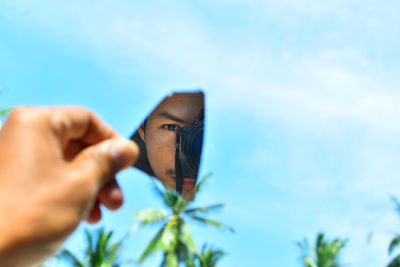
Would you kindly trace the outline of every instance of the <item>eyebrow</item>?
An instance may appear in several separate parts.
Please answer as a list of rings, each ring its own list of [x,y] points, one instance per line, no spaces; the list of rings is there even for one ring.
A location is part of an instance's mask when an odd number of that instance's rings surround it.
[[[166,118],[171,120],[174,121],[182,123],[188,123],[185,120],[175,116],[168,112],[164,111],[164,112],[159,113],[158,116]]]

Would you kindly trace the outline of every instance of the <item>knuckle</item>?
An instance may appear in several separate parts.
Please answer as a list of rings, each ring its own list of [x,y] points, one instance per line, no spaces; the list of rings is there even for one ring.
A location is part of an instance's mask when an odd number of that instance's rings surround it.
[[[70,110],[75,113],[79,113],[87,116],[92,116],[95,114],[92,111],[85,107],[79,106],[70,106],[66,108],[70,109]]]
[[[17,123],[27,123],[32,122],[45,117],[47,116],[47,112],[45,112],[45,108],[36,107],[24,106],[21,106],[14,108],[10,114],[9,119],[9,120],[14,122]]]
[[[9,120],[18,121],[22,121],[26,119],[27,115],[31,113],[32,111],[30,107],[24,106],[20,106],[15,108],[14,108],[10,114],[9,119]]]
[[[60,107],[55,107],[51,108],[50,117],[52,126],[56,133],[62,135],[70,131],[75,132],[80,132],[84,133],[83,131],[89,127],[88,122],[90,122],[89,116],[91,116],[91,112],[87,109],[83,107],[77,106],[62,106]]]
[[[66,116],[59,111],[57,110],[53,110],[55,111],[51,112],[50,119],[50,123],[53,127],[55,129],[56,133],[61,134],[65,132],[66,130],[70,128],[71,122]]]
[[[87,108],[85,107],[77,106],[73,106],[73,108],[74,108],[78,111],[82,113],[87,113],[92,114],[93,112]]]

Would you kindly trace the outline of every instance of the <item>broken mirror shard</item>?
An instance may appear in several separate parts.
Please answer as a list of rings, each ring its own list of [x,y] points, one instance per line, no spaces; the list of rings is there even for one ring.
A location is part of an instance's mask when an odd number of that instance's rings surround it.
[[[205,107],[204,94],[201,90],[194,92],[180,92],[174,93],[164,98],[159,104],[143,122],[130,138],[137,143],[140,149],[140,157],[134,166],[162,182],[167,187],[175,190],[180,193],[188,200],[192,200],[194,196],[201,158],[205,120]]]

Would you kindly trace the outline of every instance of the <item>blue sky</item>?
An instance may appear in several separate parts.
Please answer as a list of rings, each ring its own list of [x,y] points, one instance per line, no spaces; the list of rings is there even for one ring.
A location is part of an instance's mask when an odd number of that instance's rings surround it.
[[[212,171],[214,175],[199,199],[199,204],[226,203],[227,209],[214,216],[236,228],[236,234],[205,229],[197,225],[191,227],[197,244],[208,242],[227,251],[229,255],[221,262],[221,266],[300,266],[295,242],[305,237],[313,239],[318,231],[325,231],[328,237],[346,237],[350,239],[342,260],[354,266],[382,266],[388,262],[387,249],[390,239],[400,228],[400,220],[393,210],[389,195],[399,195],[400,125],[400,94],[399,89],[400,47],[400,1],[337,1],[293,0],[271,1],[252,0],[192,1],[53,1],[3,0],[0,4],[0,86],[6,90],[1,96],[0,108],[22,104],[45,105],[72,104],[90,107],[124,136],[129,136],[159,100],[174,89],[204,88],[207,94],[208,122],[202,172]],[[148,178],[135,170],[129,170],[119,176],[127,202],[119,212],[107,212],[101,224],[115,230],[119,238],[134,224],[133,215],[138,209],[160,206]],[[132,233],[124,252],[125,257],[137,257],[156,230],[150,228]],[[67,243],[70,248],[80,251],[83,225]],[[374,238],[370,244],[366,243],[367,234],[374,231]],[[160,260],[155,256],[146,266],[153,266]]]

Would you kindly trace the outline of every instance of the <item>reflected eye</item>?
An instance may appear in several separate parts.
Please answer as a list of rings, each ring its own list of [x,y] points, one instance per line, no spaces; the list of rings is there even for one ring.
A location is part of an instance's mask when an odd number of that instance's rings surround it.
[[[170,131],[177,131],[181,128],[177,125],[175,124],[165,124],[164,123],[163,128]]]

